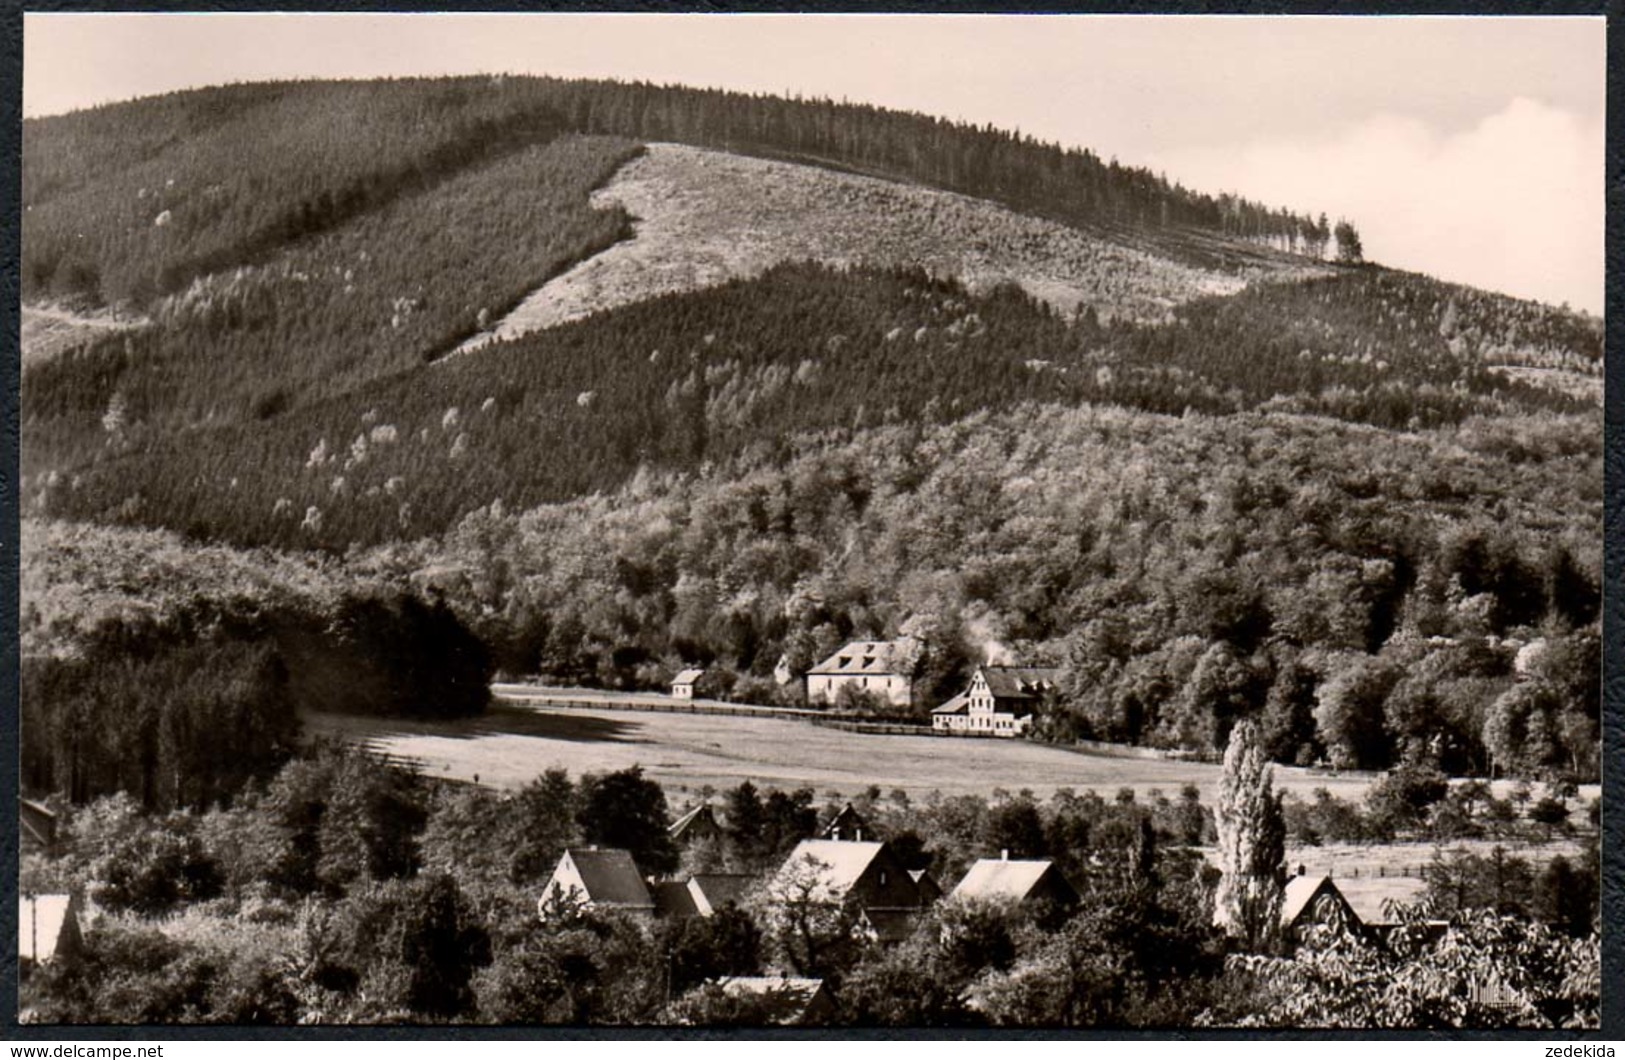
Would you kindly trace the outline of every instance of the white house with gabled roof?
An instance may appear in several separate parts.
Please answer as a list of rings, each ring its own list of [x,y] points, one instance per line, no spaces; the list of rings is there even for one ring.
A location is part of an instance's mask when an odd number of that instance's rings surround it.
[[[1060,669],[1050,668],[1001,666],[980,666],[975,672],[966,690],[932,711],[932,726],[935,731],[966,735],[1012,737],[1024,735],[1032,725],[1034,712],[1045,695],[1057,687],[1061,674]]]

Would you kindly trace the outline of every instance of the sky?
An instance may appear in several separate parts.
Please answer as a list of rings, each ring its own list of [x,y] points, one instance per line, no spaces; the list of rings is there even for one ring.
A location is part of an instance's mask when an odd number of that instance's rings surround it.
[[[1009,128],[1153,169],[1202,192],[1234,191],[1266,203],[1354,220],[1370,259],[1486,288],[1600,312],[1603,303],[1605,19],[1589,18],[981,15],[27,14],[24,21],[24,114],[30,118],[187,87],[272,79],[471,73],[522,73],[620,78],[861,101]]]

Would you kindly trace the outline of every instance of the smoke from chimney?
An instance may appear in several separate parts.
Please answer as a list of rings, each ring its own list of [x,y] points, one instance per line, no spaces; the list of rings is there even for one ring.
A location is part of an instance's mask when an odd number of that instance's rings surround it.
[[[970,644],[978,646],[982,652],[985,664],[991,666],[1004,666],[1015,665],[1017,661],[1014,653],[996,637],[993,623],[986,613],[978,613],[965,620],[964,627],[965,637]]]

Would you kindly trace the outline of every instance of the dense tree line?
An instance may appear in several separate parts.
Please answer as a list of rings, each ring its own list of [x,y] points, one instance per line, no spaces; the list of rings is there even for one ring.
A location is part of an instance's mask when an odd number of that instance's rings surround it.
[[[488,701],[489,665],[485,648],[443,603],[427,604],[410,595],[390,598],[347,596],[329,614],[283,607],[270,610],[248,601],[204,602],[166,617],[108,617],[88,632],[71,655],[24,657],[21,668],[21,771],[24,790],[58,793],[75,803],[122,791],[147,810],[207,807],[276,772],[297,749],[301,713],[313,710],[393,716],[454,717],[478,713]]]
[[[1214,196],[1193,192],[1145,169],[1103,160],[1087,149],[1065,148],[1011,131],[867,105],[635,83],[541,80],[533,88],[576,129],[629,136],[646,141],[667,140],[844,168],[924,184],[1000,202],[1020,211],[1081,225],[1140,227],[1189,226],[1309,250],[1307,234],[1316,228],[1314,220],[1231,195]]]
[[[293,752],[300,725],[287,696],[288,671],[272,646],[252,636],[220,634],[182,640],[172,631],[109,623],[100,628],[80,659],[26,659],[21,668],[21,771],[24,790],[60,791],[76,802],[124,790],[146,807],[203,806],[278,768]]]
[[[1547,841],[1587,825],[1596,829],[1600,819],[1600,799],[1585,806],[1577,797],[1577,786],[1566,780],[1549,781],[1538,799],[1530,782],[1522,780],[1504,797],[1497,797],[1488,783],[1478,778],[1451,783],[1440,770],[1408,762],[1385,772],[1369,790],[1362,803],[1342,799],[1319,787],[1306,799],[1288,793],[1283,802],[1283,815],[1289,838],[1295,845],[1308,847],[1328,843],[1385,843],[1400,839],[1446,844],[1458,841],[1488,839],[1498,843],[1529,843]]]
[[[173,528],[242,544],[337,548],[444,531],[466,512],[498,501],[513,510],[620,486],[639,470],[693,472],[737,460],[784,460],[796,434],[841,436],[886,423],[932,424],[1028,402],[1113,404],[1153,412],[1227,414],[1263,407],[1413,430],[1516,410],[1581,411],[1589,404],[1489,372],[1475,350],[1452,351],[1437,326],[1452,310],[1450,289],[1401,274],[1352,275],[1320,282],[1260,286],[1235,297],[1195,303],[1166,325],[1100,324],[1089,314],[1068,322],[1011,286],[972,296],[954,283],[911,270],[855,271],[786,264],[761,278],[639,303],[374,383],[250,424],[207,428],[208,444],[191,435],[109,429],[103,397],[117,386],[70,360],[26,379],[25,443],[35,504],[54,514]],[[109,453],[74,475],[44,470],[51,455],[75,449]],[[285,395],[299,386],[296,378],[275,384]],[[132,367],[155,386],[163,375]]]

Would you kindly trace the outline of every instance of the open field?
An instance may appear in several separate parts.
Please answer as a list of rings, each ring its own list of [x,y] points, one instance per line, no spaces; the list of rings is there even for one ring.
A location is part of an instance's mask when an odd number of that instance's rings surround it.
[[[1175,794],[1185,783],[1195,783],[1207,799],[1215,793],[1221,768],[1214,764],[1098,755],[1029,742],[847,733],[787,719],[514,706],[497,702],[481,718],[436,724],[318,714],[307,720],[310,731],[362,741],[378,752],[419,762],[429,774],[504,788],[520,786],[551,767],[577,774],[642,766],[646,774],[675,792],[734,786],[747,778],[759,786],[810,787],[818,793],[854,794],[874,785],[885,791],[901,788],[911,796],[977,794],[1026,788],[1042,799],[1065,787],[1111,793],[1122,787]],[[1360,798],[1371,778],[1277,767],[1276,784],[1305,796],[1322,786],[1345,798]]]

